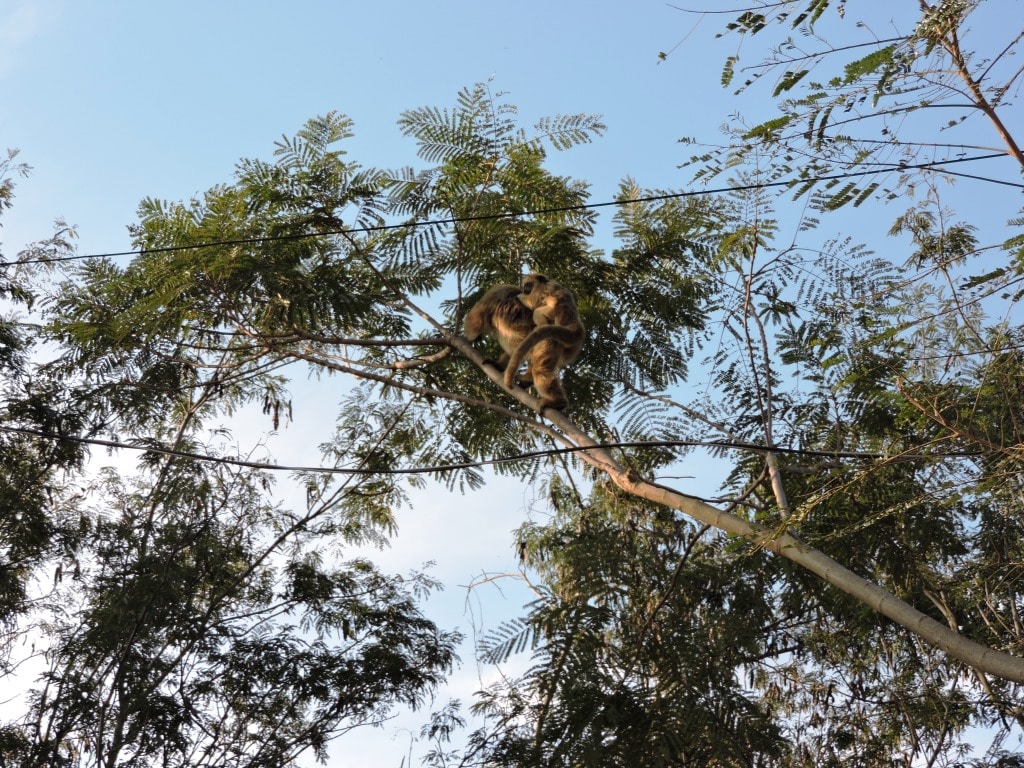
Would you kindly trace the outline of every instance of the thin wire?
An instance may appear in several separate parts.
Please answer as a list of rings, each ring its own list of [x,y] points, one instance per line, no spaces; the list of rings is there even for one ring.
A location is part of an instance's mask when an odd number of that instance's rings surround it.
[[[12,262],[0,261],[0,267],[39,263],[49,263],[173,252],[214,247],[300,240],[336,235],[380,232],[408,228],[454,224],[478,221],[506,219],[545,214],[560,213],[699,196],[839,180],[879,174],[883,171],[869,170],[828,175],[811,178],[795,179],[654,195],[628,199],[571,205],[522,211],[377,225],[309,233],[263,236],[122,251],[28,259]],[[1006,157],[1006,153],[998,152],[972,157],[948,159],[915,164],[896,164],[891,166],[892,171],[921,170],[959,163]],[[1023,189],[1024,184],[981,177],[968,177]]]
[[[427,474],[494,465],[587,450],[591,448],[664,447],[702,447],[734,449],[817,457],[864,459],[890,459],[894,457],[884,454],[814,451],[725,442],[680,441],[645,441],[613,443],[584,447],[572,447],[524,453],[511,457],[426,467],[386,470],[357,469],[315,466],[290,466],[219,457],[155,446],[139,446],[96,438],[54,434],[28,428],[0,424],[0,431],[118,449],[146,451],[176,457],[262,470],[357,475],[384,474]],[[716,194],[851,178],[879,174],[878,169],[807,178],[647,196],[636,198],[506,213],[441,219],[310,233],[256,237],[147,249],[6,262],[0,260],[0,267],[22,264],[42,263],[172,252],[210,247],[296,240],[340,234],[363,233],[417,227],[565,212],[636,203],[655,202],[694,196]],[[905,171],[1003,157],[1006,153],[993,153],[972,157],[893,166],[892,170]],[[956,173],[970,178],[1024,188],[1022,184]],[[936,455],[962,458],[978,455],[972,452],[953,452]],[[909,456],[905,458],[924,458],[924,456]]]
[[[1004,180],[996,179],[955,171],[946,171],[949,175],[996,184],[1008,186],[1016,188],[1024,189],[1024,184]]]
[[[761,445],[736,441],[690,441],[684,440],[628,441],[548,449],[518,454],[508,457],[430,466],[394,469],[379,469],[309,466],[292,466],[221,457],[157,446],[136,445],[96,438],[56,434],[35,429],[0,424],[0,431],[54,440],[64,440],[81,444],[149,452],[204,462],[262,470],[330,474],[361,475],[403,475],[432,474],[511,463],[545,457],[602,449],[666,447],[745,450],[760,453],[772,453],[816,458],[903,461],[918,459],[951,458],[969,458],[982,455],[975,451],[955,451],[932,454],[899,454],[813,450]]]

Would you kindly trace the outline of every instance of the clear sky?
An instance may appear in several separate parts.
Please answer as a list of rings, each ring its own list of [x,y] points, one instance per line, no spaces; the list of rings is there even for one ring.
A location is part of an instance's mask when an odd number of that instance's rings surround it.
[[[557,158],[567,172],[591,180],[595,200],[609,198],[627,173],[646,185],[681,186],[687,176],[675,167],[686,154],[677,138],[700,133],[714,139],[728,106],[717,77],[724,55],[720,51],[704,56],[705,76],[695,88],[688,70],[698,58],[691,54],[659,65],[657,53],[678,44],[696,20],[658,0],[570,0],[499,3],[462,0],[372,2],[193,0],[161,4],[128,0],[0,0],[0,148],[17,148],[34,170],[31,178],[19,184],[15,206],[4,218],[0,238],[6,255],[46,235],[55,216],[78,227],[81,253],[126,249],[127,231],[141,197],[183,199],[229,179],[239,157],[269,157],[274,139],[297,130],[307,118],[335,109],[354,119],[356,136],[347,143],[350,156],[366,165],[393,167],[416,163],[414,143],[400,134],[395,122],[405,108],[451,105],[458,90],[493,76],[493,89],[508,92],[527,128],[541,115],[602,113],[609,128],[603,139]],[[709,40],[706,31],[689,39]]]
[[[492,89],[507,92],[528,129],[538,117],[585,112],[602,114],[608,130],[596,143],[552,156],[556,171],[589,180],[595,201],[610,199],[627,174],[646,186],[682,188],[688,175],[675,167],[689,154],[676,140],[685,134],[715,139],[729,102],[718,82],[722,50],[659,63],[658,53],[679,43],[696,21],[658,0],[524,0],[515,4],[461,0],[372,2],[193,0],[162,3],[125,0],[0,0],[0,150],[16,147],[33,170],[29,178],[18,180],[13,207],[0,220],[0,252],[7,258],[50,233],[54,219],[62,218],[77,228],[80,254],[129,250],[127,229],[142,197],[183,200],[231,179],[236,162],[243,157],[271,157],[274,140],[296,131],[309,118],[335,109],[354,119],[356,136],[345,144],[350,158],[368,166],[394,168],[418,163],[413,142],[400,134],[395,121],[404,109],[452,105],[458,90],[492,77]],[[467,634],[517,614],[531,594],[506,580],[467,593],[462,587],[477,577],[516,569],[511,531],[541,509],[532,487],[499,477],[482,492],[463,496],[436,489],[416,495],[413,509],[398,511],[400,531],[391,549],[372,555],[384,569],[403,572],[436,560],[430,572],[448,586],[431,604],[434,619]],[[239,444],[265,437],[270,458],[284,464],[316,464],[318,456],[309,448],[329,435],[322,430],[339,398],[337,378],[299,384],[293,422],[273,437],[258,417],[256,433],[235,429]],[[425,711],[376,730],[351,733],[332,748],[330,766],[397,766],[409,753],[409,731],[426,721]],[[481,683],[469,643],[451,690],[440,694],[468,700]],[[702,78],[698,84],[688,70],[702,57]]]
[[[18,180],[14,205],[0,220],[0,253],[10,259],[30,241],[45,238],[59,216],[78,228],[80,253],[123,251],[131,247],[126,230],[142,197],[183,200],[231,178],[240,157],[270,157],[275,139],[294,132],[309,118],[335,109],[354,119],[356,136],[346,144],[349,157],[365,165],[391,168],[417,164],[414,143],[400,134],[395,122],[403,109],[451,105],[459,89],[493,77],[492,87],[519,105],[524,128],[542,116],[582,112],[603,114],[608,133],[593,144],[551,157],[554,169],[590,181],[594,202],[611,199],[625,175],[648,187],[686,188],[690,172],[676,168],[690,153],[677,139],[690,135],[711,143],[720,139],[719,126],[737,106],[718,81],[724,58],[735,51],[736,39],[713,40],[725,16],[697,18],[659,0],[526,0],[510,4],[481,0],[285,1],[241,0],[0,0],[0,150],[17,147],[34,170],[29,178]],[[398,516],[401,528],[395,547],[376,558],[384,567],[403,570],[437,559],[434,574],[448,584],[441,622],[471,632],[463,585],[476,575],[515,568],[510,531],[526,519],[535,501],[532,489],[504,479],[481,493],[462,496],[430,491]],[[319,427],[338,399],[327,380],[304,385],[311,396],[296,402],[295,421],[270,441],[273,457],[282,464],[311,463],[309,430]],[[346,737],[332,751],[331,766],[398,765],[408,750],[408,735],[390,726],[357,738]],[[474,595],[475,617],[491,624],[527,599],[526,593],[489,588]],[[468,648],[456,692],[466,702],[475,685],[476,670]],[[673,49],[673,54],[661,64],[657,53]],[[702,7],[715,8],[719,0],[703,0]]]

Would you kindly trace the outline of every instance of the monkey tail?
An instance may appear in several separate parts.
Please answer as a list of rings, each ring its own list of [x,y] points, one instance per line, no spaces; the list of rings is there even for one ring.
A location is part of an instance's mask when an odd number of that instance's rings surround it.
[[[506,386],[511,387],[515,380],[518,370],[536,345],[545,341],[555,341],[566,347],[573,345],[578,340],[579,332],[567,327],[556,325],[543,325],[535,328],[525,337],[511,355],[504,373],[504,381]]]

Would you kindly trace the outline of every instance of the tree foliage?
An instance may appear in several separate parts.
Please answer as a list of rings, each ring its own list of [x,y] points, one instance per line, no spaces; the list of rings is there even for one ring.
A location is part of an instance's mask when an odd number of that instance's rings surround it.
[[[220,322],[207,324],[206,311],[225,317],[245,309],[248,291],[297,281],[295,252],[281,253],[282,275],[264,275],[222,253],[180,276],[175,256],[141,257],[124,270],[105,260],[87,261],[61,284],[26,273],[28,265],[68,254],[69,243],[59,236],[24,252],[22,263],[8,264],[6,297],[26,303],[38,298],[34,284],[45,285],[54,334],[40,337],[60,344],[58,357],[47,363],[29,357],[31,339],[16,315],[5,321],[3,445],[3,608],[6,690],[24,705],[24,714],[2,724],[0,743],[4,765],[39,766],[192,765],[283,766],[309,751],[322,758],[331,739],[357,726],[382,722],[396,705],[421,706],[451,670],[460,636],[440,629],[420,612],[419,600],[438,585],[423,575],[387,576],[361,556],[344,557],[344,548],[384,538],[399,491],[373,475],[331,486],[308,477],[307,507],[295,512],[274,499],[271,475],[246,468],[206,424],[253,403],[276,423],[287,416],[288,405],[274,361],[249,358]],[[87,443],[111,438],[142,451],[137,474],[86,464]],[[185,207],[175,206],[171,216],[184,225]],[[34,683],[19,670],[38,670]]]
[[[521,128],[515,107],[485,84],[462,90],[449,108],[422,107],[401,114],[399,127],[417,146],[419,166],[364,169],[344,152],[356,127],[339,112],[308,120],[269,160],[244,159],[232,180],[190,200],[142,202],[132,231],[139,251],[127,264],[110,257],[68,262],[58,281],[51,271],[19,277],[10,299],[41,297],[41,340],[57,352],[30,367],[22,345],[3,362],[8,383],[4,435],[21,463],[3,470],[24,509],[3,532],[15,569],[4,579],[5,617],[45,638],[45,671],[2,734],[10,763],[68,765],[284,765],[399,704],[422,705],[450,668],[457,638],[426,620],[415,600],[435,584],[422,576],[388,577],[350,551],[394,534],[393,513],[425,477],[475,488],[484,482],[481,462],[534,484],[553,516],[518,531],[523,577],[536,590],[524,616],[486,635],[480,654],[490,664],[528,655],[531,665],[479,694],[468,725],[453,703],[432,715],[428,765],[942,765],[965,759],[969,729],[985,725],[993,736],[988,765],[1021,730],[1019,235],[999,237],[1007,256],[983,270],[976,259],[989,235],[943,207],[937,184],[897,215],[891,236],[907,248],[885,258],[847,235],[807,242],[819,233],[781,218],[763,182],[791,177],[820,213],[873,204],[889,177],[817,178],[881,167],[901,184],[920,146],[894,137],[959,82],[998,135],[1013,73],[989,85],[1005,51],[983,63],[962,51],[960,33],[976,4],[922,5],[920,20],[906,36],[802,52],[790,39],[753,72],[776,71],[780,112],[697,160],[703,179],[729,170],[738,188],[732,195],[649,189],[625,178],[616,201],[614,243],[597,243],[587,183],[552,173],[547,155],[600,137],[600,118],[568,114]],[[489,342],[477,349],[460,336],[461,320],[489,285],[515,281],[527,267],[573,289],[589,334],[582,359],[564,373],[570,406],[537,414],[533,396],[502,386]],[[304,372],[344,380],[335,434],[323,448],[324,469],[299,473],[306,509],[276,499],[267,471],[233,453],[221,427],[233,414],[258,409],[275,425],[290,417],[289,380]],[[812,39],[845,3],[775,2],[737,13],[725,30],[747,40],[782,24]],[[137,473],[106,470],[58,483],[57,472],[82,468],[86,440],[133,446],[142,451]],[[679,477],[725,466],[721,489]],[[852,136],[852,127],[881,124],[886,139]],[[745,72],[737,55],[727,61],[723,83]]]
[[[969,157],[1002,155],[1024,168],[1024,155],[1006,119],[1022,74],[1013,61],[1020,39],[1017,27],[1005,24],[1005,8],[975,0],[942,0],[893,7],[894,17],[889,24],[869,9],[855,9],[843,0],[784,0],[764,4],[758,12],[744,11],[725,27],[724,35],[738,35],[739,52],[726,60],[721,82],[741,97],[763,85],[779,98],[777,113],[753,125],[741,120],[731,121],[729,145],[691,156],[697,179],[709,180],[755,158],[761,181],[783,183],[795,198],[807,195],[814,211],[827,212],[877,199],[894,201],[937,174],[957,175],[956,163]]]

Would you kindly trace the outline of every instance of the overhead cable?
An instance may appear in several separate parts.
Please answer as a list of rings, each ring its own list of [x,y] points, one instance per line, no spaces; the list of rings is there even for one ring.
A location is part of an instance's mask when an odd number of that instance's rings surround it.
[[[214,456],[162,446],[133,444],[96,438],[57,434],[27,427],[0,425],[0,431],[53,440],[63,440],[79,444],[146,452],[204,462],[259,470],[348,475],[403,475],[432,474],[511,463],[552,456],[599,450],[634,448],[705,448],[713,450],[738,450],[759,453],[783,454],[818,459],[839,459],[881,461],[901,461],[942,458],[969,458],[981,455],[972,451],[955,451],[930,454],[895,454],[870,452],[818,450],[770,446],[734,441],[657,440],[649,441],[627,441],[548,449],[517,454],[513,456],[429,466],[391,469],[357,467],[293,466]]]
[[[877,169],[802,178],[651,195],[633,198],[493,214],[486,214],[387,224],[281,235],[270,235],[121,251],[26,259],[13,262],[0,261],[0,267],[39,263],[50,263],[176,252],[206,248],[311,239],[336,235],[380,232],[409,228],[457,224],[478,221],[508,219],[537,215],[568,212],[716,194],[721,194],[854,178],[884,173]],[[924,170],[953,164],[1005,157],[1005,153],[998,152],[981,155],[911,164],[891,165],[890,171]],[[1024,190],[1024,184],[963,174],[955,174],[978,180],[1006,185]]]

